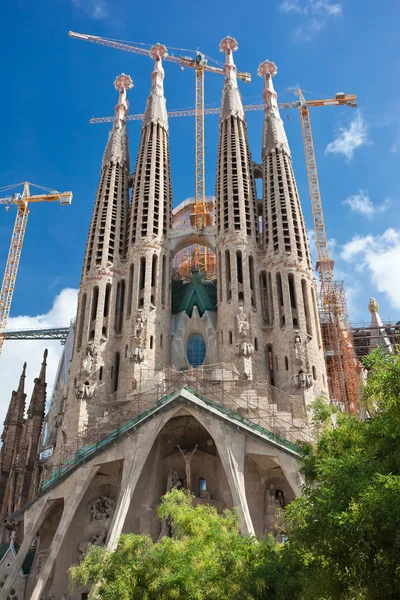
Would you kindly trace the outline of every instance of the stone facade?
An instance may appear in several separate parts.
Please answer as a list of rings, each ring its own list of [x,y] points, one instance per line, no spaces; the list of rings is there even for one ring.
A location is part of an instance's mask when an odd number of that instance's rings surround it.
[[[288,146],[272,83],[275,67],[267,61],[260,66],[264,84],[265,115],[262,142],[262,164],[257,171],[263,182],[263,201],[256,200],[255,169],[248,144],[246,123],[233,58],[236,41],[228,37],[220,44],[225,57],[216,182],[216,223],[174,228],[180,215],[171,216],[172,201],[168,129],[162,61],[166,49],[159,43],[150,50],[155,62],[141,134],[135,172],[130,174],[127,122],[129,77],[123,74],[114,82],[119,93],[114,122],[106,147],[85,252],[69,376],[59,380],[47,420],[43,448],[38,448],[46,395],[45,360],[25,422],[24,369],[18,390],[14,392],[5,424],[0,469],[0,499],[7,522],[3,530],[4,538],[15,528],[21,545],[0,595],[5,600],[20,580],[25,558],[34,547],[34,557],[24,598],[82,599],[89,590],[68,591],[67,567],[83,558],[90,543],[115,548],[120,532],[149,533],[154,540],[172,533],[156,516],[162,495],[173,486],[190,488],[196,503],[210,502],[219,511],[238,506],[243,533],[282,535],[278,511],[301,492],[297,439],[310,440],[312,433],[305,408],[310,402],[328,389],[307,237]],[[180,250],[193,244],[206,245],[216,256],[216,278],[194,270],[190,277],[173,277],[172,262]],[[23,470],[17,460],[20,455],[16,439],[22,439]]]

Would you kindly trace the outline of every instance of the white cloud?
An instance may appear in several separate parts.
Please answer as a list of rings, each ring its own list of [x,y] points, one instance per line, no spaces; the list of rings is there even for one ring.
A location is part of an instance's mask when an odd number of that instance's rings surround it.
[[[39,373],[44,350],[48,347],[47,376],[47,399],[50,397],[59,359],[62,352],[62,347],[59,341],[17,341],[11,340],[5,342],[0,360],[0,430],[2,428],[12,392],[17,388],[24,361],[27,361],[27,376],[25,382],[25,391],[27,395],[27,407],[30,400],[34,379]],[[8,330],[23,329],[33,329],[69,326],[70,320],[76,316],[77,290],[69,288],[65,288],[55,297],[53,305],[47,314],[32,316],[19,316],[8,319]]]
[[[77,8],[85,12],[86,15],[92,19],[99,20],[107,18],[108,14],[106,0],[72,0],[73,5]]]
[[[333,3],[328,0],[283,0],[278,7],[280,11],[288,14],[293,13],[303,17],[305,21],[294,31],[294,38],[298,41],[309,41],[320,31],[326,27],[330,18],[337,17],[342,15],[342,7],[341,3]]]
[[[357,148],[366,145],[371,145],[372,143],[368,135],[368,125],[359,111],[358,110],[354,118],[350,123],[349,127],[340,127],[337,132],[335,139],[329,143],[325,151],[326,154],[341,154],[345,156],[348,161],[351,161]]]
[[[360,270],[365,271],[370,274],[372,280],[378,291],[384,293],[387,297],[391,305],[396,309],[400,309],[400,270],[398,266],[400,263],[400,231],[390,228],[380,235],[354,236],[352,240],[344,245],[341,252],[341,258],[356,267],[356,270]]]
[[[394,154],[398,153],[397,152],[397,144],[393,143],[391,146],[390,152]]]
[[[383,203],[377,205],[372,202],[366,190],[359,190],[358,193],[350,196],[343,201],[343,204],[348,205],[352,211],[360,214],[370,219],[378,213],[384,212],[390,204],[390,200],[386,198]]]

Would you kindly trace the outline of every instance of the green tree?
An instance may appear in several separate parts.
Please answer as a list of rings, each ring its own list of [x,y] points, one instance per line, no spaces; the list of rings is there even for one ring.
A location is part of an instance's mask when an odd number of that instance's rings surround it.
[[[225,511],[221,517],[212,506],[203,505],[193,506],[192,497],[186,492],[173,490],[164,496],[159,512],[160,519],[168,518],[173,525],[174,538],[164,537],[159,543],[154,543],[149,536],[129,534],[121,536],[116,551],[111,553],[102,548],[92,547],[86,558],[81,564],[70,569],[72,580],[77,585],[95,585],[97,597],[106,600],[167,600],[171,599],[200,600],[274,600],[279,597],[281,584],[285,577],[285,565],[281,558],[282,545],[275,543],[271,537],[261,540],[240,534],[238,512]]]
[[[285,517],[290,541],[285,547],[285,551],[293,560],[302,562],[302,599],[353,599],[372,600],[400,598],[400,357],[386,355],[378,351],[368,356],[365,362],[370,370],[368,381],[363,394],[366,412],[374,417],[363,421],[351,415],[337,413],[337,427],[324,428],[316,444],[303,446],[303,459],[306,484],[303,495],[288,507]],[[325,422],[329,422],[329,416],[324,414]]]

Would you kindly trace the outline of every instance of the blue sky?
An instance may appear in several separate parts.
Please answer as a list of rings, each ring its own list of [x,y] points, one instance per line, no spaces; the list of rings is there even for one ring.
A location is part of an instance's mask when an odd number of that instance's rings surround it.
[[[395,0],[256,0],[250,4],[236,1],[226,4],[220,0],[185,3],[174,0],[159,3],[100,0],[18,0],[2,4],[0,11],[3,28],[1,39],[3,92],[0,97],[2,117],[2,142],[0,146],[0,187],[25,180],[60,190],[73,190],[74,198],[71,207],[47,204],[32,207],[12,309],[12,326],[20,325],[22,315],[31,318],[23,324],[67,322],[74,312],[74,294],[62,290],[78,288],[86,237],[109,125],[89,125],[91,116],[112,115],[117,96],[112,82],[122,71],[130,74],[136,87],[129,93],[130,113],[143,112],[148,93],[152,66],[150,59],[68,38],[69,29],[132,42],[163,43],[169,48],[199,49],[220,61],[219,41],[227,35],[235,36],[240,44],[235,59],[239,69],[252,72],[252,84],[240,84],[244,104],[261,102],[262,82],[256,74],[258,64],[267,58],[279,65],[275,83],[281,101],[295,98],[287,89],[300,84],[309,98],[332,97],[338,91],[357,94],[359,108],[313,108],[312,125],[328,236],[337,267],[337,277],[344,278],[349,294],[349,305],[352,321],[368,320],[368,296],[378,298],[382,318],[400,319],[400,185],[399,181],[400,121],[399,3]],[[174,201],[175,205],[194,193],[194,122],[191,118],[170,120],[170,136]],[[299,119],[297,111],[282,112],[293,156],[295,173],[309,230],[312,222]],[[194,73],[167,63],[165,86],[168,109],[194,106]],[[218,128],[218,117],[209,115],[206,122],[206,192],[213,195],[214,189]],[[4,266],[15,214],[0,211],[0,273]],[[249,139],[254,160],[260,161],[262,113],[248,114]],[[206,75],[206,105],[219,105],[223,78],[211,74]],[[131,160],[134,167],[140,129],[139,123],[130,123]],[[58,295],[57,320],[49,318],[54,301]],[[18,346],[19,355],[28,346]]]

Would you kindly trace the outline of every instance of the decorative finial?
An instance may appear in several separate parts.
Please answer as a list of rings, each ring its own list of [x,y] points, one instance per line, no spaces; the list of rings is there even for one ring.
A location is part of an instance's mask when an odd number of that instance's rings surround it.
[[[158,60],[168,56],[168,54],[166,46],[158,42],[150,48],[150,55],[154,60]]]
[[[236,39],[230,36],[225,37],[220,43],[219,50],[220,48],[220,52],[225,53],[229,52],[229,51],[233,52],[237,50],[238,48],[238,43]]]
[[[43,361],[47,361],[46,360],[48,356],[48,351],[46,348],[43,355]]]
[[[134,87],[133,81],[132,80],[130,76],[125,74],[126,73],[123,73],[115,79],[114,84],[115,89],[117,89],[121,93],[123,89],[128,90]]]
[[[376,298],[370,298],[368,308],[371,314],[380,312],[379,311],[379,305],[375,299]]]
[[[277,74],[278,70],[276,65],[273,61],[266,60],[259,65],[257,73],[260,77],[266,77],[267,75],[274,76]]]

